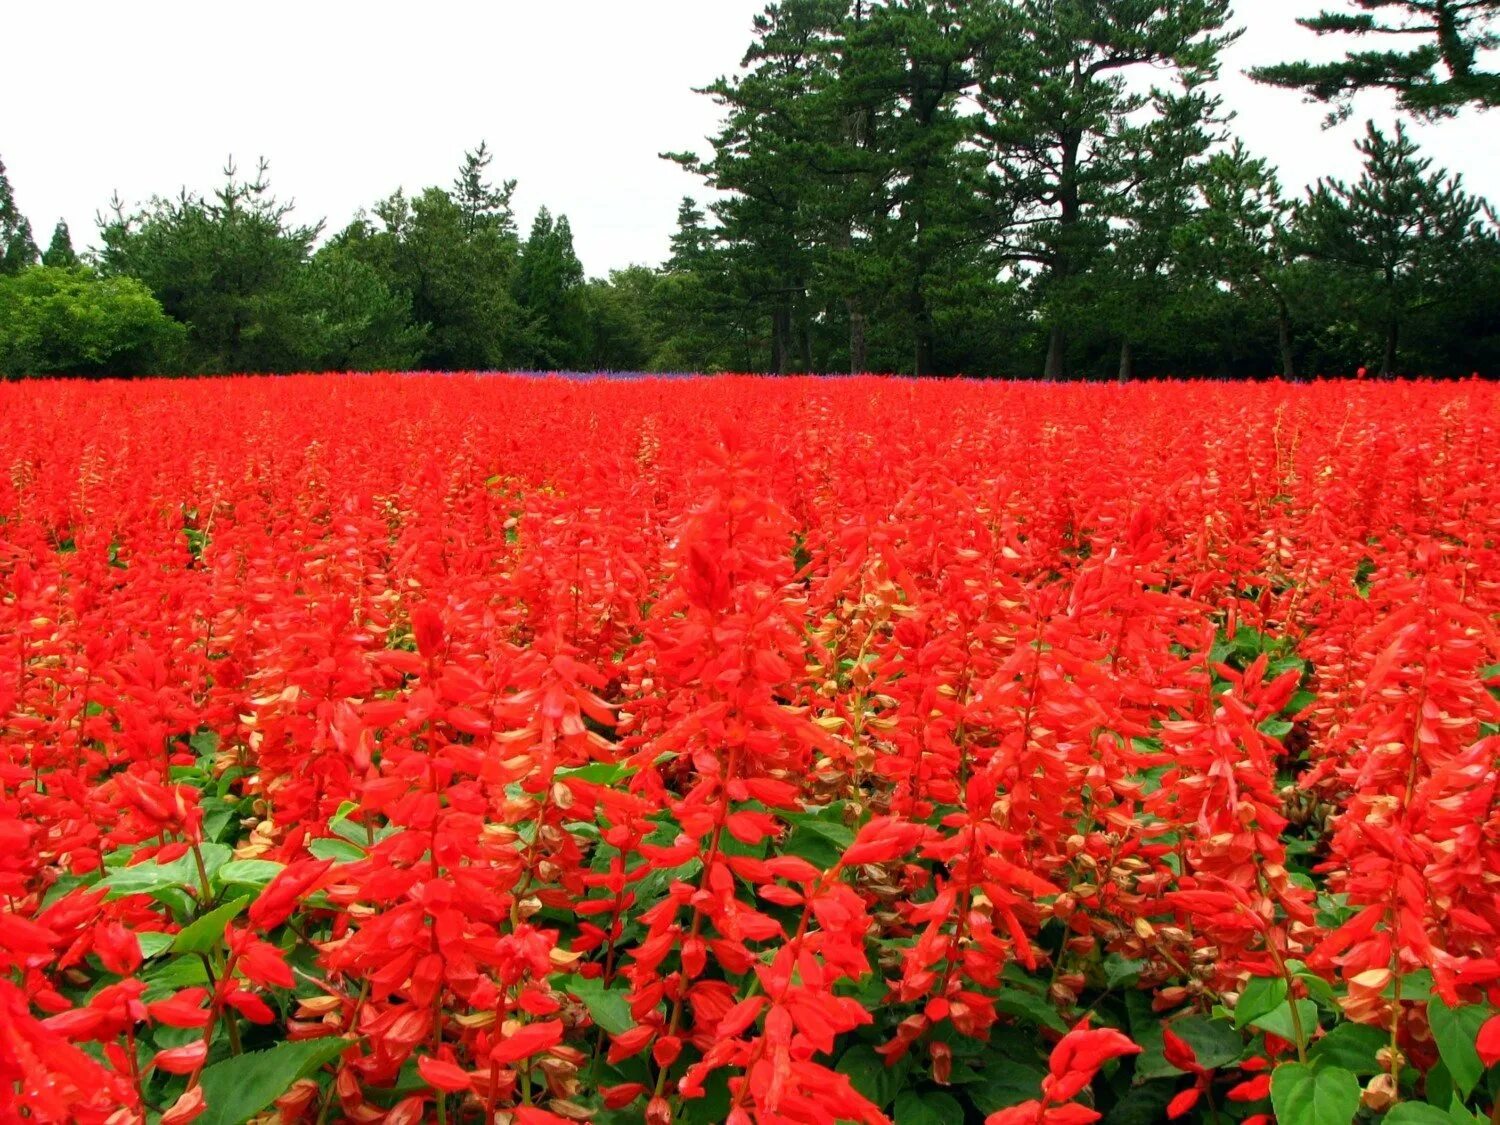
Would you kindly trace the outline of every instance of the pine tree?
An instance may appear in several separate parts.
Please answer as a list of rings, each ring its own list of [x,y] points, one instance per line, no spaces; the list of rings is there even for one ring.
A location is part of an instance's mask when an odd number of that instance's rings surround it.
[[[692,153],[663,154],[699,175],[722,195],[713,203],[724,283],[719,296],[734,307],[744,333],[759,336],[767,323],[768,369],[781,374],[795,366],[809,367],[812,348],[808,286],[814,268],[811,251],[816,242],[816,217],[810,202],[815,186],[808,162],[810,140],[819,136],[823,100],[819,95],[831,80],[828,54],[843,15],[843,0],[776,0],[754,19],[755,37],[743,60],[744,74],[722,78],[699,91],[713,98],[726,111],[722,129],[713,139],[714,155],[705,162]]]
[[[1500,105],[1500,74],[1478,68],[1479,52],[1500,46],[1493,24],[1500,18],[1500,0],[1344,0],[1340,9],[1326,9],[1296,22],[1320,35],[1336,34],[1397,40],[1398,48],[1350,51],[1341,59],[1330,62],[1296,61],[1254,68],[1249,73],[1257,82],[1305,91],[1309,100],[1332,105],[1327,125],[1348,119],[1353,94],[1370,88],[1394,91],[1400,109],[1423,120],[1451,116],[1467,104],[1485,108]],[[1414,36],[1422,42],[1409,45]]]
[[[980,196],[986,158],[972,142],[973,123],[964,101],[977,90],[979,64],[991,26],[983,5],[972,0],[890,0],[882,5],[858,5],[847,24],[847,44],[840,57],[839,120],[842,154],[833,195],[852,222],[852,246],[833,258],[838,276],[849,275],[843,291],[851,301],[852,335],[860,331],[860,316],[883,290],[890,295],[888,309],[909,339],[910,372],[919,375],[953,368],[939,357],[938,314],[948,292],[966,290],[972,295],[993,276],[994,268],[981,260],[996,213]],[[851,358],[858,367],[858,348],[851,347]]]
[[[464,161],[455,180],[451,193],[461,212],[465,231],[472,237],[482,227],[488,227],[503,237],[516,237],[516,230],[512,208],[512,199],[517,186],[516,179],[506,180],[497,188],[489,184],[485,175],[493,157],[482,140],[476,150],[464,152]]]
[[[41,260],[43,264],[50,267],[71,268],[79,265],[79,258],[73,247],[69,229],[65,220],[59,220],[55,227],[47,249],[43,252]]]
[[[1207,272],[1241,298],[1266,298],[1274,310],[1282,377],[1296,378],[1292,339],[1292,309],[1286,286],[1294,255],[1289,235],[1296,207],[1283,196],[1277,176],[1264,159],[1253,157],[1238,139],[1230,149],[1210,156],[1197,183],[1202,203],[1191,222],[1179,232],[1181,245],[1189,267]]]
[[[1331,177],[1318,181],[1300,211],[1295,238],[1300,250],[1313,259],[1331,263],[1350,273],[1361,287],[1369,286],[1379,294],[1377,316],[1383,333],[1382,375],[1396,372],[1402,322],[1418,303],[1430,299],[1442,284],[1461,273],[1469,251],[1486,239],[1478,220],[1484,209],[1483,201],[1463,191],[1461,179],[1441,169],[1431,173],[1432,159],[1418,157],[1418,147],[1399,124],[1394,137],[1388,137],[1370,122],[1364,139],[1356,147],[1366,159],[1361,177],[1351,185]]]
[[[0,160],[0,275],[14,275],[35,264],[38,256],[29,221],[17,208],[12,188],[7,176],[4,164]]]
[[[585,279],[584,271],[575,251],[570,224],[566,216],[553,217],[544,206],[538,211],[517,263],[511,292],[526,321],[525,333],[529,351],[526,366],[539,369],[568,369],[582,337],[579,319],[581,290]]]
[[[1229,0],[1018,0],[1000,6],[989,40],[979,98],[984,114],[980,132],[994,160],[993,195],[1004,213],[1014,213],[1013,225],[1003,234],[1003,254],[1013,261],[1041,268],[1040,289],[1048,323],[1046,378],[1066,376],[1069,308],[1077,303],[1074,290],[1111,246],[1111,225],[1129,209],[1139,170],[1133,147],[1145,120],[1164,120],[1170,106],[1160,86],[1147,91],[1126,81],[1126,74],[1145,67],[1192,90],[1216,74],[1218,54],[1237,34],[1223,30],[1230,14]]]
[[[670,272],[690,273],[700,268],[713,251],[713,234],[705,225],[705,213],[691,197],[683,197],[679,205],[677,216],[677,225],[670,242],[670,253],[664,268]]]
[[[1109,271],[1119,299],[1108,301],[1120,340],[1118,380],[1134,378],[1135,344],[1163,345],[1179,329],[1173,319],[1184,288],[1192,289],[1192,278],[1179,268],[1180,231],[1195,217],[1195,185],[1201,175],[1207,152],[1222,137],[1215,129],[1221,123],[1220,100],[1197,88],[1178,96],[1163,91],[1157,97],[1158,116],[1139,127],[1126,126],[1124,134],[1134,154],[1126,160],[1132,189],[1124,195],[1113,229]]]
[[[101,219],[101,269],[108,276],[130,275],[145,282],[170,316],[190,327],[188,364],[201,372],[288,371],[306,367],[313,312],[303,301],[299,279],[323,224],[300,225],[290,220],[294,204],[278,200],[271,192],[268,163],[262,159],[253,178],[242,178],[232,160],[225,166],[223,186],[204,198],[185,189],[172,199],[156,198],[142,210],[129,215],[117,201],[110,219]]]

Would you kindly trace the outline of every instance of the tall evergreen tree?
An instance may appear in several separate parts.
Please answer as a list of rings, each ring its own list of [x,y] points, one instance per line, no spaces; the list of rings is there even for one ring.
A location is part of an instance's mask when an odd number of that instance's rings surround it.
[[[754,19],[755,37],[744,59],[744,74],[721,78],[702,90],[725,109],[724,125],[713,139],[714,155],[704,162],[691,153],[666,154],[724,194],[711,206],[717,222],[724,283],[720,296],[736,306],[747,331],[767,341],[769,369],[778,373],[810,364],[810,305],[806,296],[813,267],[811,253],[815,220],[809,203],[814,186],[808,171],[809,140],[819,135],[818,121],[825,102],[818,96],[831,80],[828,52],[836,37],[844,6],[842,0],[776,0]]]
[[[1348,118],[1354,93],[1367,89],[1393,90],[1401,110],[1426,120],[1452,115],[1465,105],[1488,107],[1500,106],[1500,74],[1479,68],[1480,52],[1500,45],[1494,26],[1500,15],[1500,0],[1343,0],[1340,7],[1297,19],[1298,23],[1322,36],[1332,34],[1397,41],[1394,49],[1351,50],[1341,59],[1329,62],[1297,61],[1252,68],[1250,76],[1261,83],[1305,91],[1309,100],[1330,104],[1329,125]]]
[[[1146,90],[1126,77],[1141,67],[1192,90],[1216,74],[1219,52],[1238,34],[1224,30],[1230,11],[1229,0],[1015,0],[999,6],[984,56],[979,98],[986,115],[981,132],[994,160],[994,195],[1017,214],[1003,238],[1003,254],[1017,262],[1038,265],[1049,334],[1044,374],[1050,379],[1066,376],[1070,292],[1111,245],[1110,225],[1125,212],[1138,185],[1139,163],[1133,159],[1142,130],[1170,119],[1168,93],[1159,86]]]
[[[170,316],[188,325],[188,356],[193,369],[206,372],[285,371],[308,366],[309,310],[303,303],[297,277],[308,260],[322,224],[300,225],[291,221],[293,203],[280,201],[271,193],[267,161],[260,160],[254,179],[241,178],[232,160],[226,167],[224,184],[207,198],[184,190],[174,199],[156,198],[143,209],[129,215],[117,201],[111,218],[101,218],[101,265],[106,275],[131,275],[145,282]]]
[[[1294,254],[1289,236],[1295,208],[1283,195],[1277,176],[1264,159],[1253,157],[1238,139],[1230,149],[1210,156],[1197,183],[1202,205],[1191,221],[1178,232],[1180,245],[1190,267],[1207,272],[1244,300],[1266,300],[1274,310],[1281,374],[1287,378],[1295,378],[1292,311],[1288,285]]]
[[[1383,339],[1381,374],[1396,372],[1403,321],[1417,308],[1439,296],[1441,285],[1460,276],[1470,252],[1487,238],[1478,221],[1484,202],[1464,191],[1460,178],[1440,169],[1431,173],[1432,159],[1418,156],[1418,147],[1398,124],[1394,137],[1388,137],[1371,122],[1357,147],[1365,159],[1361,177],[1352,184],[1326,177],[1313,188],[1300,212],[1295,239],[1310,258],[1334,264],[1353,275],[1360,288],[1370,287],[1378,296],[1374,313]]]
[[[705,224],[705,213],[691,197],[683,197],[678,208],[676,226],[670,240],[670,252],[664,267],[668,272],[692,272],[700,268],[713,252],[714,235]]]
[[[29,221],[17,208],[12,187],[7,176],[4,164],[0,160],[0,275],[14,275],[37,262],[37,250]]]
[[[1137,344],[1159,348],[1181,329],[1175,318],[1186,289],[1191,292],[1193,279],[1180,268],[1178,232],[1193,219],[1196,207],[1195,186],[1201,175],[1206,154],[1219,137],[1219,100],[1194,87],[1181,95],[1161,92],[1156,100],[1159,116],[1137,129],[1126,127],[1134,153],[1127,158],[1131,188],[1124,195],[1110,233],[1113,246],[1108,265],[1112,298],[1107,305],[1120,340],[1117,376],[1122,382],[1134,376]]]
[[[511,208],[514,180],[495,187],[486,178],[491,155],[482,143],[476,151],[466,153],[451,191],[432,186],[411,197],[399,189],[373,207],[371,216],[361,215],[331,241],[345,247],[349,255],[373,269],[383,289],[408,310],[412,328],[420,335],[418,366],[436,370],[477,370],[506,368],[519,362],[524,350],[522,316],[510,291],[519,250]],[[386,316],[381,320],[395,331],[395,323]],[[399,332],[392,340],[410,340]]]
[[[856,236],[868,225],[869,242],[847,265],[857,282],[867,283],[857,298],[868,304],[872,289],[885,289],[909,341],[910,371],[919,375],[950,368],[937,358],[937,311],[947,291],[972,285],[988,269],[974,272],[996,212],[979,198],[985,160],[971,143],[974,121],[964,101],[977,87],[976,63],[991,27],[982,5],[969,0],[888,0],[849,22],[849,43],[842,59],[842,117],[852,123],[840,136],[854,160],[841,166],[843,190],[852,197]]]
[[[472,237],[482,228],[489,228],[502,237],[514,238],[517,234],[512,207],[512,199],[517,186],[516,179],[505,180],[497,187],[488,182],[487,171],[493,157],[482,140],[475,150],[466,152],[450,194],[460,209],[465,230]]]
[[[535,368],[566,369],[572,362],[583,334],[580,326],[581,292],[585,280],[582,266],[575,252],[570,224],[566,216],[553,217],[544,206],[536,215],[529,235],[521,250],[514,276],[513,295],[525,318],[526,366]]]
[[[42,264],[50,267],[69,268],[79,265],[79,258],[73,247],[70,232],[66,221],[60,219],[55,227],[47,249],[42,254]]]
[[[648,365],[654,370],[724,370],[734,366],[751,370],[755,361],[744,350],[747,335],[738,304],[731,297],[726,258],[719,250],[716,232],[707,225],[705,213],[692,198],[685,197],[679,205],[676,228],[671,238],[669,256],[649,292],[641,285],[639,275],[621,270],[617,279],[633,286],[633,293],[648,304],[644,314],[655,337],[649,348]]]

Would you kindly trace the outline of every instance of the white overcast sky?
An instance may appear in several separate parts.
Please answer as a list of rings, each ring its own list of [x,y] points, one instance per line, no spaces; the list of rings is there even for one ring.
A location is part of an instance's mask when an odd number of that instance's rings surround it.
[[[259,154],[270,158],[276,194],[295,199],[302,221],[327,217],[329,232],[399,185],[410,190],[450,182],[464,150],[485,138],[496,155],[493,172],[520,180],[516,201],[523,228],[540,204],[570,216],[580,257],[590,274],[663,259],[681,195],[704,194],[698,181],[656,154],[700,146],[716,126],[716,106],[691,90],[738,66],[763,0],[362,0],[263,0],[251,5],[205,0],[9,0],[0,81],[0,158],[43,247],[58,217],[66,218],[80,247],[95,237],[94,217],[116,190],[128,204],[186,186],[208,190],[231,152],[248,169]],[[1222,91],[1249,146],[1276,162],[1289,189],[1327,172],[1348,176],[1358,167],[1352,144],[1362,124],[1321,131],[1322,108],[1305,105],[1297,94],[1252,85],[1239,72],[1249,65],[1336,50],[1292,22],[1322,6],[1317,0],[1240,0],[1238,20],[1248,31],[1226,58]],[[1492,199],[1500,198],[1500,111],[1414,130],[1429,154]],[[1394,120],[1387,98],[1371,95],[1357,109],[1385,124]]]

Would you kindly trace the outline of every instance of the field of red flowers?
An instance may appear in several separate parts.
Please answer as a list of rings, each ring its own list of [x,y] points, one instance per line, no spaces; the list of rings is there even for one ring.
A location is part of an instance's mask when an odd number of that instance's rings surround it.
[[[348,377],[0,386],[0,1122],[768,1123],[1279,1122],[1289,1125],[1500,1123],[1500,389],[1484,384],[1080,386],[747,379],[590,383],[498,377]]]

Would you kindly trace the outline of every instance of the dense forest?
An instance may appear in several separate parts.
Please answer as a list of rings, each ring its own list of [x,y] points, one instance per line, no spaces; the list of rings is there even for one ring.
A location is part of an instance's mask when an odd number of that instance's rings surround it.
[[[1496,76],[1480,69],[1500,0],[1351,0],[1300,22],[1355,44],[1340,63],[1278,62],[1253,73],[1259,82],[1300,89],[1343,119],[1356,92],[1384,89],[1400,116],[1392,126],[1366,125],[1357,179],[1324,178],[1299,197],[1282,189],[1271,155],[1248,152],[1214,90],[1222,50],[1237,37],[1228,0],[778,0],[759,15],[741,70],[698,91],[722,107],[722,126],[706,154],[664,153],[702,178],[708,205],[684,198],[667,261],[586,278],[567,218],[542,209],[523,233],[512,210],[515,181],[497,178],[485,144],[464,155],[452,184],[384,196],[338,231],[300,222],[272,190],[264,160],[250,174],[230,163],[216,193],[177,192],[131,208],[117,199],[100,215],[96,249],[80,255],[62,222],[42,250],[0,164],[0,373],[11,375],[406,369],[890,372],[1060,378],[1373,372],[1449,375],[1500,371],[1500,227],[1493,207],[1423,155],[1399,118],[1436,119],[1500,104]]]

